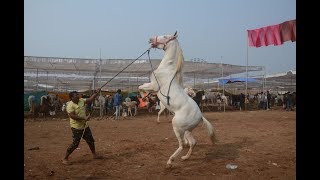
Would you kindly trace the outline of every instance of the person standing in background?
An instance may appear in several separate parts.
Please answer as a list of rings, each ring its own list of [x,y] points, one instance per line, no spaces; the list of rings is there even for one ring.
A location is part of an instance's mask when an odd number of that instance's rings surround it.
[[[113,105],[115,108],[115,112],[116,110],[114,120],[119,120],[120,112],[120,106],[122,102],[121,91],[121,89],[118,89],[117,92],[113,97]]]

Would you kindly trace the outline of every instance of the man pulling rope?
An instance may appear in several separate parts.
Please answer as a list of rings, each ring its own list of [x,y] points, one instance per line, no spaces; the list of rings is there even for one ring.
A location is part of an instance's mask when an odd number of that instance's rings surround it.
[[[71,154],[78,146],[82,137],[86,141],[92,153],[94,159],[101,159],[102,157],[97,155],[95,151],[95,147],[94,140],[92,133],[89,126],[88,126],[87,122],[90,118],[90,113],[87,117],[85,109],[85,104],[91,103],[94,100],[101,90],[100,87],[89,99],[80,98],[78,93],[77,91],[73,91],[69,93],[69,96],[71,100],[68,104],[66,110],[70,118],[70,123],[71,129],[73,136],[73,141],[69,146],[67,149],[65,156],[62,161],[63,164],[70,164],[68,160],[68,159]]]

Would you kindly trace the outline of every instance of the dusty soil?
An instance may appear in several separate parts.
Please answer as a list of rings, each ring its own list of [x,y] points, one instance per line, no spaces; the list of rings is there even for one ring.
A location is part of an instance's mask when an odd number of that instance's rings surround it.
[[[187,153],[185,148],[174,162],[172,168],[166,168],[166,161],[178,147],[178,143],[173,131],[171,122],[163,114],[160,125],[156,123],[156,114],[141,113],[136,117],[115,121],[106,118],[101,120],[94,118],[88,122],[96,141],[97,153],[103,155],[104,159],[92,159],[91,153],[85,141],[81,140],[80,144],[70,157],[71,165],[65,165],[61,163],[67,147],[73,141],[68,118],[59,118],[33,121],[25,117],[24,130],[24,173],[25,179],[151,179],[272,179],[296,179],[296,112],[279,109],[275,110],[242,111],[222,112],[205,112],[204,116],[213,124],[218,140],[216,145],[211,144],[205,128],[201,124],[192,132],[198,143],[189,159],[184,161],[179,158]],[[237,168],[233,170],[225,168],[228,163],[237,164]]]

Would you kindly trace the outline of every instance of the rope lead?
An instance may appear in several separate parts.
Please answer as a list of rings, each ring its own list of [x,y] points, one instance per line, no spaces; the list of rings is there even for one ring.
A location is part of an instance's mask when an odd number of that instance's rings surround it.
[[[123,69],[119,72],[113,77],[104,84],[101,88],[101,89],[112,80],[122,72],[126,69],[137,60],[145,54],[145,53],[150,51],[151,47],[143,53],[137,58],[129,64]]]

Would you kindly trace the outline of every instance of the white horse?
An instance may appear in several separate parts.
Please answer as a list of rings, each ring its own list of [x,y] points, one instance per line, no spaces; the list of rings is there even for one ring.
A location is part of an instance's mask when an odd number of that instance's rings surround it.
[[[212,143],[215,143],[215,133],[212,124],[208,120],[204,118],[198,106],[184,91],[182,84],[182,74],[181,72],[184,58],[177,39],[177,32],[173,35],[169,35],[157,36],[150,38],[149,42],[153,48],[163,49],[165,53],[163,58],[157,69],[151,74],[151,83],[145,83],[138,88],[141,90],[152,91],[156,91],[158,97],[163,104],[169,111],[174,112],[174,116],[172,122],[174,132],[178,140],[179,146],[177,150],[172,154],[167,162],[167,166],[171,167],[174,159],[180,154],[183,149],[183,145],[189,145],[189,149],[186,155],[181,157],[183,161],[189,158],[196,143],[196,141],[191,133],[194,128],[197,127],[200,122],[203,122],[209,133]]]
[[[30,111],[32,113],[34,113],[35,107],[35,96],[34,95],[30,95],[28,98],[28,102]]]
[[[226,107],[228,104],[228,96],[222,95],[221,96],[222,102],[225,103]]]
[[[42,105],[44,100],[45,99],[49,99],[49,104],[50,102],[50,96],[48,95],[44,95],[40,97],[40,105]]]
[[[128,114],[126,115],[130,116],[128,115],[134,116],[136,116],[137,111],[135,111],[134,115],[133,115],[131,110],[133,109],[131,108],[135,108],[136,110],[137,106],[137,102],[135,101],[133,101],[129,100],[131,101],[126,101],[122,103],[123,105],[127,107]]]
[[[205,89],[205,94],[208,104],[210,100],[211,105],[212,104],[215,104],[217,101],[217,96],[219,92],[213,92],[206,90]]]
[[[105,101],[106,101],[104,96],[101,94],[100,95],[98,98],[99,106],[100,113],[100,117],[102,117],[106,114],[105,110],[106,112],[105,107]]]

